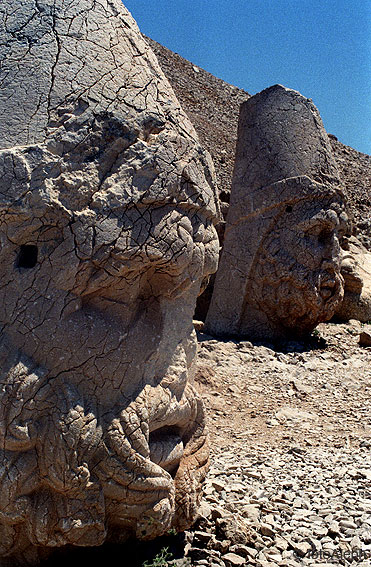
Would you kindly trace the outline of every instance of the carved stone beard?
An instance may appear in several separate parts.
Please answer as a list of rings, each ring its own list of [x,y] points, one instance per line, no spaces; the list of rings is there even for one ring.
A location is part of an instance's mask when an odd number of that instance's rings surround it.
[[[164,376],[150,385],[143,375],[143,387],[132,400],[119,394],[113,407],[104,412],[98,401],[85,394],[78,385],[87,379],[79,370],[54,377],[2,343],[2,368],[8,368],[7,375],[2,379],[3,389],[12,404],[1,403],[1,421],[7,434],[1,441],[2,491],[0,534],[0,550],[3,555],[10,554],[26,558],[24,565],[39,561],[40,546],[56,547],[65,545],[94,546],[107,541],[119,542],[132,535],[145,539],[161,535],[173,526],[183,530],[193,518],[200,499],[201,484],[205,477],[208,465],[208,450],[202,401],[188,380],[192,370],[195,352],[194,332],[179,344]]]
[[[327,321],[334,315],[336,308],[343,298],[343,279],[340,273],[340,267],[333,261],[323,260],[317,270],[310,270],[300,263],[300,258],[295,258],[288,250],[281,250],[282,242],[273,237],[266,237],[256,257],[254,276],[248,281],[245,313],[241,320],[248,322],[248,310],[253,310],[265,315],[265,319],[262,323],[262,336],[266,336],[269,327],[272,338],[282,336],[282,326],[290,336],[290,329],[294,336],[310,333],[319,322]],[[260,328],[257,324],[256,335],[258,336]],[[246,332],[245,328],[241,328],[241,332]]]

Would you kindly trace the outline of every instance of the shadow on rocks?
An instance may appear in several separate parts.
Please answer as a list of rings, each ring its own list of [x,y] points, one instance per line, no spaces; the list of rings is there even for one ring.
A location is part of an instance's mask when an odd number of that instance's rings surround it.
[[[220,343],[233,342],[238,345],[243,343],[245,346],[256,347],[263,346],[276,352],[280,352],[285,354],[299,352],[308,352],[326,349],[328,345],[326,339],[320,335],[318,331],[314,330],[312,334],[302,339],[294,340],[267,341],[261,340],[249,340],[245,337],[240,337],[223,335],[222,337],[215,337],[199,331],[197,331],[197,338],[199,343],[212,340]]]
[[[185,552],[186,538],[184,532],[179,534],[167,535],[148,542],[133,540],[129,540],[123,544],[105,544],[99,547],[79,548],[68,547],[55,551],[47,561],[42,562],[40,567],[79,567],[93,563],[104,565],[109,565],[118,564],[124,567],[139,567],[156,565],[180,565],[179,560],[184,557]],[[162,563],[159,558],[164,558]]]

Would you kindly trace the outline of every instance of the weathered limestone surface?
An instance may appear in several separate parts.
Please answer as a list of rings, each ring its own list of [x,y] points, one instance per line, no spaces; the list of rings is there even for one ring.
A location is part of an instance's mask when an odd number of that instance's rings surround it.
[[[34,565],[52,548],[67,545],[86,546],[121,540],[132,534],[145,539],[165,533],[172,526],[183,529],[193,521],[209,459],[202,402],[191,385],[196,345],[191,319],[202,279],[216,269],[218,246],[214,226],[218,213],[213,170],[209,156],[200,147],[194,130],[178,103],[153,54],[121,0],[24,0],[17,2],[2,0],[0,6],[0,411],[0,566]]]
[[[336,312],[335,316],[341,320],[355,319],[363,322],[367,322],[371,320],[371,254],[355,237],[351,237],[348,241],[348,250],[342,252],[343,256],[341,266],[341,273],[344,279],[344,298]]]
[[[346,225],[346,216],[343,209],[338,172],[332,156],[329,141],[318,112],[313,103],[296,92],[276,85],[252,97],[242,105],[240,118],[235,169],[223,251],[206,324],[208,331],[218,335],[228,334],[245,335],[257,338],[278,338],[310,332],[320,322],[331,318],[343,295],[342,278],[340,274],[340,258],[339,235]]]

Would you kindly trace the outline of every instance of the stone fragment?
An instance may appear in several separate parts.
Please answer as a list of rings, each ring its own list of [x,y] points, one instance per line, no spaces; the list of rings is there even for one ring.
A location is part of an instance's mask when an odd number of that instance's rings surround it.
[[[359,342],[360,346],[367,347],[371,347],[371,327],[370,329],[366,329],[361,332],[359,338]]]
[[[355,536],[351,539],[350,543],[350,547],[353,549],[358,548],[356,549],[361,549],[362,544],[361,540],[359,536]]]
[[[231,546],[230,550],[231,552],[243,557],[254,557],[258,554],[257,550],[251,547],[241,544],[238,544]]]
[[[324,526],[317,526],[316,524],[313,528],[313,532],[317,537],[321,538],[326,536],[328,532],[328,529]]]
[[[222,554],[224,554],[228,552],[231,545],[231,541],[226,539],[222,540],[217,540],[215,544],[215,549],[216,549]]]
[[[239,544],[248,545],[255,540],[255,534],[247,520],[238,514],[234,514],[227,518],[221,518],[216,520],[217,532],[221,538],[230,540],[231,544]]]
[[[220,518],[225,518],[230,516],[230,512],[228,512],[224,509],[219,506],[213,506],[211,511],[211,515],[213,520],[216,520]]]
[[[278,420],[283,421],[287,420],[289,421],[296,422],[301,421],[299,422],[312,421],[317,419],[316,414],[295,408],[289,407],[283,407],[277,411],[275,415]]]
[[[293,386],[296,391],[302,394],[309,395],[314,392],[314,388],[305,384],[299,380],[295,379],[292,383]]]
[[[261,523],[260,528],[262,535],[272,538],[275,536],[275,532],[271,525],[265,523]]]
[[[291,541],[290,544],[296,555],[300,557],[305,557],[307,553],[311,550],[311,545],[307,542],[297,542]]]
[[[201,561],[206,559],[207,561],[210,556],[211,555],[210,550],[203,548],[193,547],[189,549],[188,554],[190,558],[194,561]]]
[[[209,542],[212,536],[212,534],[208,532],[198,530],[194,532],[194,542],[197,542],[202,544],[205,545]]]
[[[343,206],[338,171],[331,152],[330,144],[319,114],[312,102],[297,92],[275,85],[250,98],[241,107],[236,159],[230,205],[227,218],[224,245],[211,303],[206,322],[206,329],[209,334],[246,336],[256,339],[278,339],[290,336],[296,337],[310,333],[317,324],[331,318],[343,297],[343,280],[340,274],[340,253],[339,238],[346,229],[347,219]]]
[[[212,483],[213,488],[218,492],[220,492],[226,490],[226,483],[222,481],[218,480],[213,480]]]
[[[340,536],[340,532],[339,523],[336,521],[331,521],[328,527],[328,535],[332,537],[335,537]]]
[[[274,543],[278,550],[283,551],[287,550],[288,544],[287,540],[281,537],[277,536],[276,535]]]
[[[201,504],[198,509],[198,514],[201,518],[206,519],[210,518],[212,513],[212,509],[210,505],[207,502],[203,501],[202,500]]]
[[[273,562],[280,563],[282,560],[282,555],[275,550],[273,550],[269,548],[266,553],[267,557],[270,561],[275,561]]]
[[[214,225],[219,217],[212,165],[155,58],[121,0],[67,2],[63,0],[24,0],[15,6],[11,0],[0,1],[0,259],[1,263],[0,366],[0,563],[15,566],[34,565],[52,549],[67,546],[98,546],[107,539],[114,543],[130,535],[149,540],[174,528],[183,530],[194,521],[208,464],[208,449],[203,404],[192,383],[196,346],[192,317],[201,283],[216,267],[219,246]]]
[[[245,505],[241,507],[241,513],[244,517],[254,521],[259,519],[260,515],[260,511],[259,506],[253,505]]]
[[[230,552],[222,556],[222,558],[225,563],[227,567],[236,567],[243,566],[247,563],[245,558],[238,555]]]
[[[350,520],[341,520],[339,523],[340,528],[345,529],[355,530],[357,527],[357,525],[353,522]]]

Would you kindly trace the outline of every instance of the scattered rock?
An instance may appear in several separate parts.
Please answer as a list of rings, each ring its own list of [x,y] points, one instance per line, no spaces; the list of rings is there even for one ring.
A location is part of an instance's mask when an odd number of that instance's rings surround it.
[[[246,519],[242,517],[237,513],[226,519],[222,518],[216,520],[217,532],[219,536],[230,541],[234,544],[241,544],[246,545],[251,543],[255,540],[254,532]]]
[[[354,522],[347,520],[341,520],[339,523],[340,528],[347,529],[355,530],[357,527],[357,526]]]
[[[272,538],[275,536],[275,532],[270,525],[262,523],[260,526],[260,530],[262,534],[262,535],[267,536]]]
[[[314,413],[308,412],[295,408],[289,407],[285,407],[277,411],[275,415],[277,419],[281,420],[302,421],[314,420],[318,417]]]
[[[226,489],[226,485],[225,483],[218,480],[213,480],[212,483],[213,488],[219,492],[223,491]]]
[[[223,554],[222,558],[225,563],[227,567],[234,567],[245,566],[246,562],[246,559],[234,553],[228,553],[224,555]]]
[[[296,543],[291,541],[290,545],[296,554],[300,557],[305,557],[307,553],[311,550],[311,545],[307,542]]]
[[[367,347],[371,347],[371,330],[367,329],[362,331],[359,338],[359,342],[360,346]]]
[[[314,388],[305,384],[298,380],[293,380],[292,384],[294,389],[300,393],[307,395],[311,394],[313,392]]]

